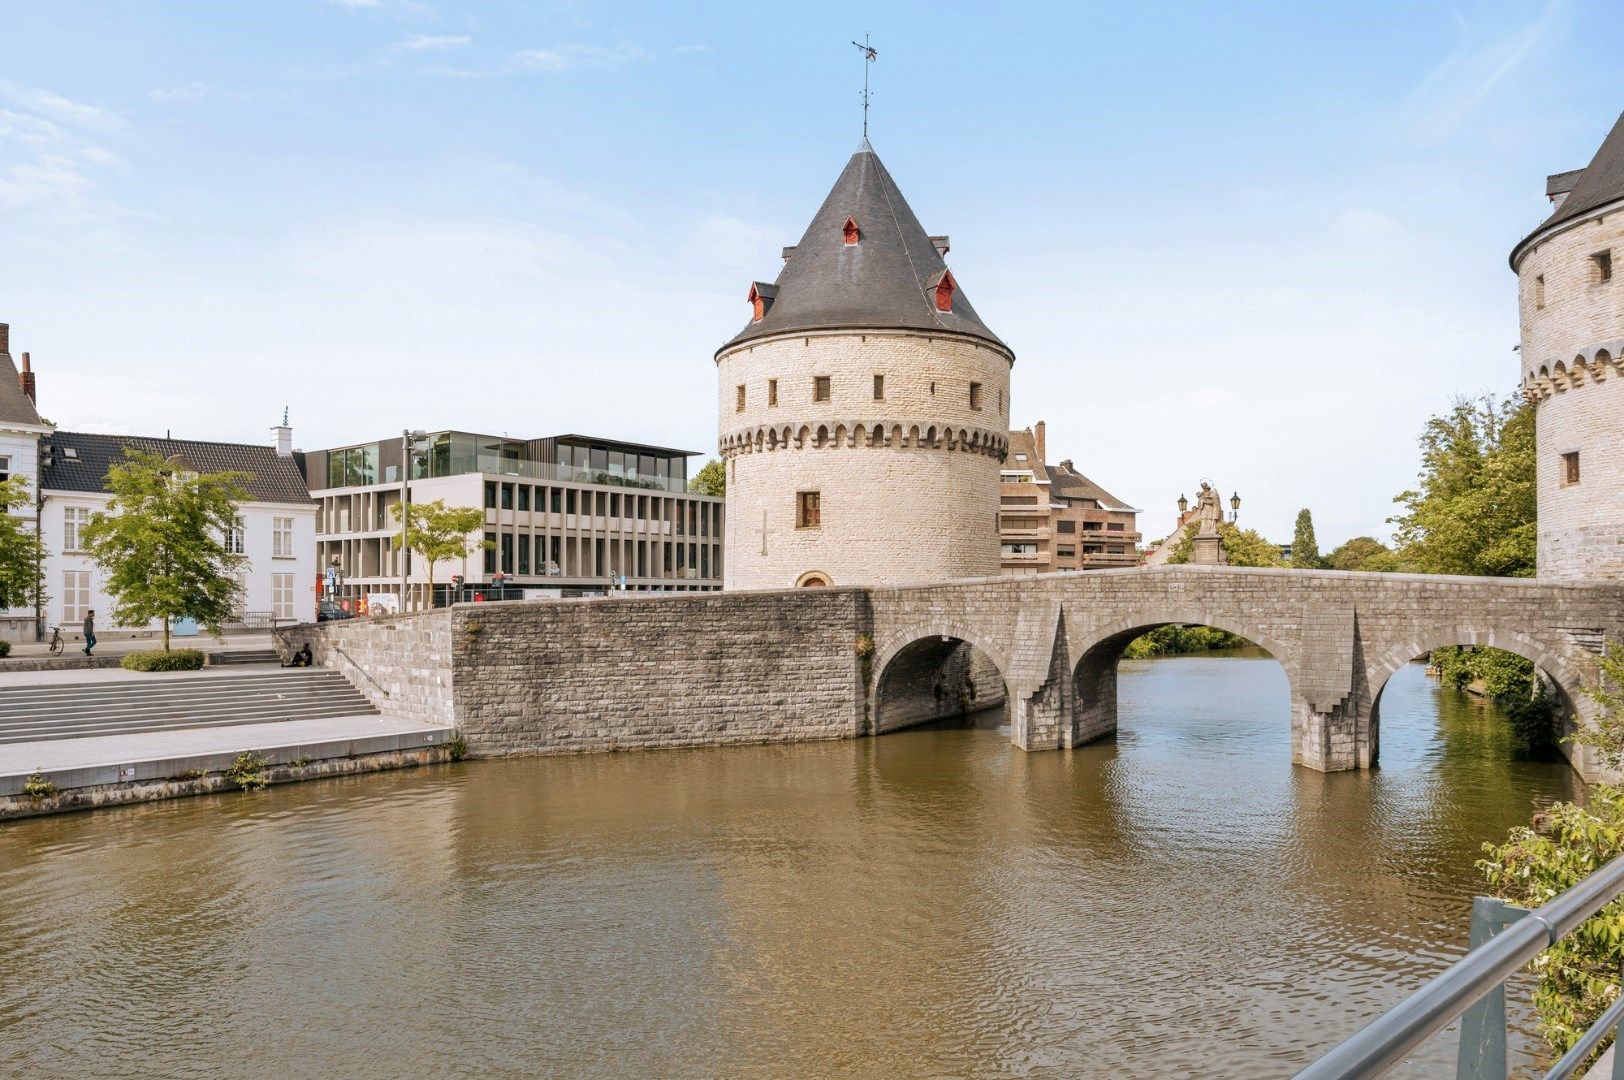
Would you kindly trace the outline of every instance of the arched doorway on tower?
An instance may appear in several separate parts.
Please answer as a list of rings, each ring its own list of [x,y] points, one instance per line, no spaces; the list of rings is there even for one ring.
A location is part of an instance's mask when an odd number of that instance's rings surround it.
[[[804,573],[796,582],[796,588],[827,588],[832,584],[828,575],[820,571],[815,570]]]

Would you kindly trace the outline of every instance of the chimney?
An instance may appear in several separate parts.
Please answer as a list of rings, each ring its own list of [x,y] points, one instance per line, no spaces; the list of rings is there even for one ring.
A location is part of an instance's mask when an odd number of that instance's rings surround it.
[[[273,426],[271,430],[275,435],[275,450],[279,457],[291,457],[293,453],[292,432],[288,418],[288,411],[285,407],[281,425]]]
[[[945,258],[950,249],[950,240],[949,236],[943,235],[938,236],[930,236],[928,239],[941,257]]]
[[[9,324],[5,323],[0,323],[0,354],[9,354]]]
[[[21,367],[19,373],[19,382],[22,390],[29,400],[37,405],[36,382],[35,375],[31,369],[30,354],[24,351],[21,355]]]
[[[1033,433],[1035,453],[1039,463],[1046,463],[1046,425],[1044,421],[1039,421],[1033,425]]]

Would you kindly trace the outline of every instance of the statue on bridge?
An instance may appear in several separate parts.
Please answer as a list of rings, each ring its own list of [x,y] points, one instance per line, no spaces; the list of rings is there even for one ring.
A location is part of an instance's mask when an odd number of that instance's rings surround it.
[[[1223,512],[1218,494],[1208,481],[1202,479],[1197,502],[1198,536],[1218,536],[1218,525],[1223,521]]]
[[[1218,493],[1207,480],[1203,479],[1200,485],[1196,507],[1197,530],[1192,542],[1190,562],[1197,564],[1222,565],[1227,564],[1227,556],[1218,527],[1223,522],[1223,512]]]

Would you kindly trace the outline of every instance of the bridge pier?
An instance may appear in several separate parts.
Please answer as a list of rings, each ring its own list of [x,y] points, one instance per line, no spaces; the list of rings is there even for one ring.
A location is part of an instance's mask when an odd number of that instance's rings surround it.
[[[1313,705],[1299,698],[1293,698],[1291,719],[1293,762],[1321,772],[1329,772],[1368,768],[1372,765],[1371,740],[1360,721],[1360,710],[1351,702],[1346,702],[1327,712],[1316,711]]]

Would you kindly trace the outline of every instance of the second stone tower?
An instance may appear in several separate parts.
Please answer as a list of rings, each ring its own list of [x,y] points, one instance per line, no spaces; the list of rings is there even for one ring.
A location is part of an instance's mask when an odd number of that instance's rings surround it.
[[[756,282],[750,287],[751,322],[716,353],[719,384],[719,449],[727,471],[725,588],[746,589],[913,583],[998,574],[999,471],[1008,449],[1009,378],[1015,355],[977,316],[947,265],[948,237],[927,235],[870,145],[863,140],[798,244],[784,250],[784,265],[775,283]]]

